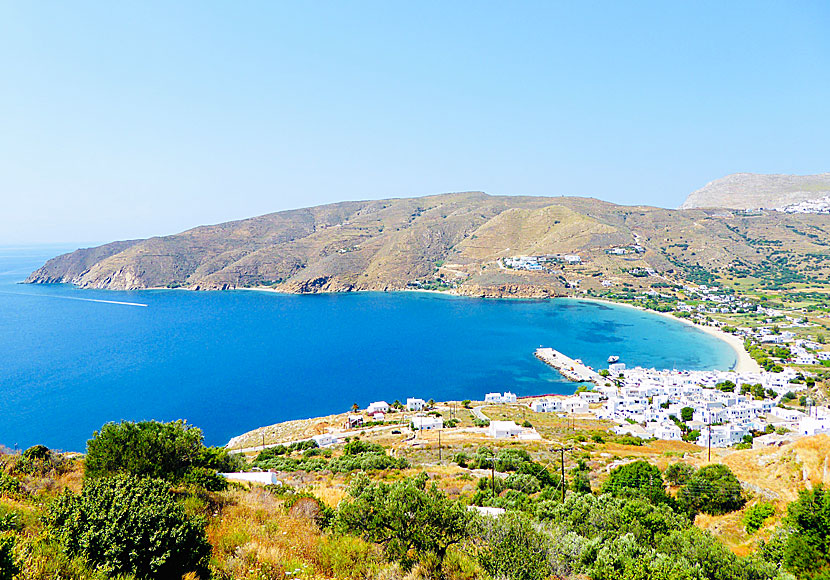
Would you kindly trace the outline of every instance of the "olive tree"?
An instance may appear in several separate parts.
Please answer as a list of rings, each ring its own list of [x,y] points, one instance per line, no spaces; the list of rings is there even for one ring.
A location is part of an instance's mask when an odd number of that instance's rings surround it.
[[[114,477],[87,480],[79,496],[67,490],[51,504],[45,518],[47,529],[69,555],[85,557],[92,565],[111,575],[132,574],[139,578],[178,578],[189,572],[206,573],[211,547],[205,536],[205,523],[199,519],[188,517],[171,492],[169,483],[161,480],[119,475]]]
[[[470,516],[467,510],[458,502],[451,500],[434,485],[428,487],[426,474],[389,484],[371,481],[367,476],[360,474],[353,479],[349,492],[351,499],[341,503],[336,514],[335,529],[343,533],[359,533],[364,539],[382,545],[388,558],[409,567],[422,558],[435,558],[440,565],[449,547],[467,537],[467,526]]]

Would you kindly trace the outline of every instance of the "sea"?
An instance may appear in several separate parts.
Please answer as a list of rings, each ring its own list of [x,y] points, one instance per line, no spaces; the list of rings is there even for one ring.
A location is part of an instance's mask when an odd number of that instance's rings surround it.
[[[272,423],[348,411],[352,405],[416,397],[439,400],[483,400],[485,393],[511,391],[519,395],[570,394],[576,387],[532,355],[539,345],[555,348],[596,368],[604,368],[611,354],[630,366],[688,369],[730,369],[736,362],[735,352],[725,343],[689,325],[633,308],[583,300],[478,299],[417,292],[288,295],[264,291],[195,292],[182,290],[113,291],[80,289],[69,285],[27,285],[19,283],[47,259],[75,247],[39,246],[35,247],[0,247],[0,445],[15,450],[39,444],[67,451],[83,451],[93,432],[109,421],[182,419],[201,428],[207,444],[222,445],[235,435]]]

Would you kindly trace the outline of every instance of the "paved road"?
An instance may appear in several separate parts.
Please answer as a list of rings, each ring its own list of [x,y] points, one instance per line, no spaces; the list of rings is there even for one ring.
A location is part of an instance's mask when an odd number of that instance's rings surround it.
[[[490,419],[482,412],[482,408],[486,405],[482,405],[480,406],[474,407],[472,410],[473,415],[478,419],[484,421],[489,421]]]

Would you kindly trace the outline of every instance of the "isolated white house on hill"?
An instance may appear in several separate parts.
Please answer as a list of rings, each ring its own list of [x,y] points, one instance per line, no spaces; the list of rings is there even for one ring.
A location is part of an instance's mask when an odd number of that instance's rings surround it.
[[[506,438],[517,437],[522,432],[522,428],[512,421],[491,421],[488,428],[488,436],[495,438]]]
[[[414,430],[424,430],[439,429],[443,428],[443,417],[425,416],[417,416],[412,418],[412,426]]]
[[[413,411],[419,411],[423,409],[426,405],[426,400],[419,398],[407,398],[406,406],[408,410]]]
[[[337,441],[337,437],[330,433],[326,433],[313,436],[312,439],[319,447],[325,447],[329,445],[335,444]]]
[[[367,408],[367,414],[372,415],[379,412],[384,413],[388,412],[389,406],[387,402],[383,401],[377,401],[379,402],[374,402],[370,404]]]
[[[502,393],[489,393],[485,395],[485,402],[494,403],[514,403],[517,401],[517,397],[514,393],[508,392]]]

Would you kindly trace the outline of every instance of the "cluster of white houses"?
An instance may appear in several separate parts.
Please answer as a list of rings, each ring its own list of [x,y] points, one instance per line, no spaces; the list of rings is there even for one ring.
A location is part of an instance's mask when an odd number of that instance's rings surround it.
[[[806,435],[830,432],[830,412],[825,408],[812,407],[807,413],[779,406],[784,394],[805,388],[803,384],[790,383],[797,373],[788,367],[781,373],[747,373],[715,371],[673,371],[637,368],[625,369],[618,365],[619,379],[616,385],[596,386],[593,390],[564,398],[533,399],[528,406],[536,412],[592,413],[598,418],[615,421],[620,424],[614,431],[645,438],[681,440],[682,432],[678,422],[682,421],[683,408],[692,409],[692,419],[685,421],[687,427],[700,433],[697,444],[707,446],[724,448],[741,442],[752,432],[764,431],[768,425],[787,428],[791,432]],[[741,385],[761,385],[768,398],[757,400],[752,392],[741,394]],[[737,385],[733,392],[726,392],[715,387],[728,381]]]

